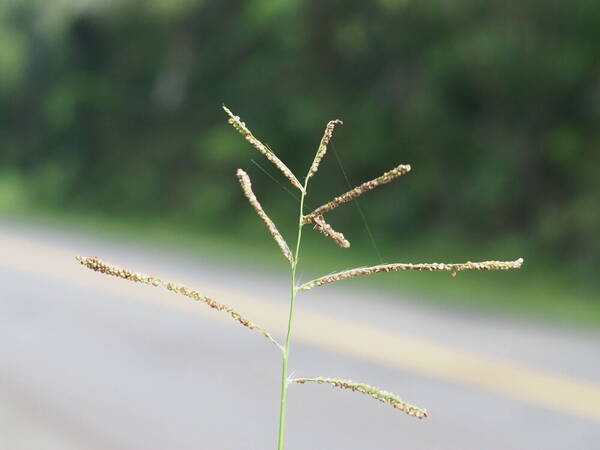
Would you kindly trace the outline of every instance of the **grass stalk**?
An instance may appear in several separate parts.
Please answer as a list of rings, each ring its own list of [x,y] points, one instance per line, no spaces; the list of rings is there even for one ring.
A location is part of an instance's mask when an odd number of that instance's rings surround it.
[[[304,211],[304,204],[309,176],[307,176],[301,193],[299,211],[298,228],[295,252],[291,266],[291,293],[286,338],[282,354],[282,368],[281,385],[280,408],[279,422],[278,443],[278,450],[283,450],[285,442],[286,417],[287,401],[287,391],[290,383],[288,375],[288,363],[292,338],[295,303],[296,297],[299,289],[296,285],[296,272],[299,260],[301,246]]]

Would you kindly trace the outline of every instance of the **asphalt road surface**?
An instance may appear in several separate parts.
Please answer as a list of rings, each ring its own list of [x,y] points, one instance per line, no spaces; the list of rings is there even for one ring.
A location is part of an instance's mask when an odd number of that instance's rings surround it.
[[[288,282],[262,271],[216,266],[199,256],[179,251],[162,250],[6,221],[0,221],[0,449],[13,450],[180,450],[195,449],[234,450],[275,449],[277,425],[280,367],[279,350],[258,333],[239,326],[225,314],[159,288],[137,285],[86,270],[75,262],[74,255],[97,255],[112,263],[180,282],[239,310],[281,340],[287,315]],[[399,394],[406,401],[426,408],[431,416],[420,421],[362,395],[318,385],[290,386],[287,449],[364,449],[459,450],[530,449],[600,449],[600,333],[424,305],[412,299],[356,291],[343,282],[312,290],[300,297],[290,365],[296,377],[329,376],[364,381]]]

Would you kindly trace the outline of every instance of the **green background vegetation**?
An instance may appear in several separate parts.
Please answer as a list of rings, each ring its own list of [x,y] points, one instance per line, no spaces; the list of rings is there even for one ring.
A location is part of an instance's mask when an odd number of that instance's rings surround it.
[[[412,173],[359,201],[376,241],[373,246],[356,204],[330,214],[330,223],[348,236],[354,248],[343,252],[319,236],[313,237],[311,267],[331,269],[387,261],[412,262],[526,258],[526,268],[519,274],[462,274],[455,279],[437,274],[401,274],[384,283],[431,297],[445,296],[467,303],[505,305],[564,318],[600,322],[600,178],[597,173],[600,162],[600,3],[582,0],[567,3],[541,0],[300,1],[284,0],[224,1],[165,0],[88,2],[0,1],[0,209],[6,213],[33,213],[96,224],[96,228],[140,231],[155,241],[192,240],[261,256],[274,249],[242,195],[234,175],[237,167],[247,168],[262,204],[286,233],[294,227],[296,204],[279,183],[288,188],[287,182],[227,124],[220,104],[226,104],[299,175],[307,171],[327,121],[339,117],[346,123],[336,130],[331,150],[312,186],[311,207],[349,188],[336,157],[340,159],[352,186],[378,175],[400,163],[411,163]]]

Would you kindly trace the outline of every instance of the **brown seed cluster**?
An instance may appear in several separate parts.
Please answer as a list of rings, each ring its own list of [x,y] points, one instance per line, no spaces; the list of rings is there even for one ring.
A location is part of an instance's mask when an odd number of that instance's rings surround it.
[[[267,215],[258,201],[252,190],[250,178],[244,170],[238,168],[237,172],[237,176],[243,191],[250,203],[254,208],[259,216],[263,221],[280,248],[284,256],[291,265],[293,261],[293,256],[286,242],[271,219]]]
[[[227,107],[223,106],[224,111],[230,116],[228,122],[254,147],[279,169],[284,175],[294,186],[303,191],[304,189],[298,180],[288,167],[265,145],[254,136],[246,126],[244,122],[241,121],[239,116],[235,116]]]
[[[258,327],[249,320],[243,317],[230,307],[202,295],[197,291],[186,287],[182,285],[170,282],[166,282],[165,286],[167,290],[171,291],[206,304],[210,307],[219,311],[224,311],[230,314],[230,316],[244,326],[250,329],[255,329]]]
[[[386,264],[382,265],[353,269],[324,276],[304,284],[301,289],[306,290],[345,279],[385,272],[414,270],[417,271],[446,271],[451,272],[453,276],[458,272],[465,270],[489,271],[490,270],[508,270],[519,269],[523,263],[523,259],[520,258],[514,261],[495,261],[471,262],[456,264],[434,263],[415,264],[405,263]]]
[[[315,215],[323,215],[339,206],[352,200],[367,192],[391,181],[409,172],[411,169],[411,165],[400,165],[395,168],[372,180],[366,182],[343,194],[335,198],[331,201],[321,206],[308,215],[304,217],[303,224],[311,223]]]
[[[401,400],[398,396],[394,394],[363,383],[359,383],[347,380],[333,379],[319,377],[317,378],[302,378],[289,380],[292,382],[303,384],[308,382],[312,382],[320,384],[328,384],[336,388],[346,389],[368,395],[378,400],[404,412],[411,416],[421,419],[428,416],[427,411],[409,404]]]
[[[138,273],[111,265],[104,262],[95,256],[86,258],[78,256],[77,255],[76,260],[88,268],[97,272],[121,278],[127,280],[151,285],[156,287],[161,285],[162,281],[159,279],[142,273]]]
[[[312,177],[318,170],[320,163],[322,159],[325,155],[327,151],[327,147],[333,135],[333,132],[336,125],[342,125],[343,123],[341,120],[337,119],[328,122],[325,131],[314,159],[309,171],[307,178]]]
[[[108,264],[96,257],[83,257],[77,256],[76,259],[84,266],[94,271],[124,279],[130,281],[142,283],[157,287],[162,286],[171,291],[204,303],[213,308],[219,311],[225,311],[235,320],[247,328],[261,332],[266,337],[278,346],[281,346],[272,337],[269,333],[259,327],[249,320],[243,317],[230,307],[219,303],[214,300],[207,297],[203,296],[198,292],[182,285],[166,281],[141,273],[135,272],[112,265]]]
[[[318,215],[313,218],[313,222],[314,228],[332,239],[342,248],[350,248],[350,241],[346,240],[343,234],[334,230],[324,219],[322,215]]]

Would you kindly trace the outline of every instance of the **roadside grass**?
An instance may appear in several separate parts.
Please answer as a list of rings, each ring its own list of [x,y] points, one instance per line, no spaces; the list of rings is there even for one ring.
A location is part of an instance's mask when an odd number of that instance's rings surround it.
[[[311,269],[301,275],[305,280],[337,269],[384,262],[434,262],[491,259],[510,259],[521,255],[526,259],[522,270],[498,273],[492,272],[462,272],[453,278],[447,273],[409,272],[386,274],[344,281],[347,287],[352,285],[411,297],[423,302],[448,307],[522,316],[530,320],[595,328],[600,328],[600,286],[576,271],[522,248],[517,241],[498,240],[492,245],[476,245],[452,241],[439,236],[434,238],[421,237],[418,242],[404,242],[380,248],[385,261],[381,261],[366,237],[362,239],[354,237],[351,249],[340,251],[323,236],[311,233],[306,241],[304,254],[305,266]],[[209,256],[214,261],[226,264],[235,264],[256,270],[287,272],[287,267],[278,252],[274,252],[271,238],[259,224],[242,222],[243,232],[226,229],[221,233],[199,230],[167,218],[135,215],[117,216],[89,211],[59,210],[45,208],[30,200],[24,181],[11,173],[0,173],[0,216],[11,220],[32,222],[53,228],[66,228],[90,232],[106,238],[125,238],[130,241],[168,248],[177,248]],[[325,246],[332,246],[331,251],[323,251]]]

